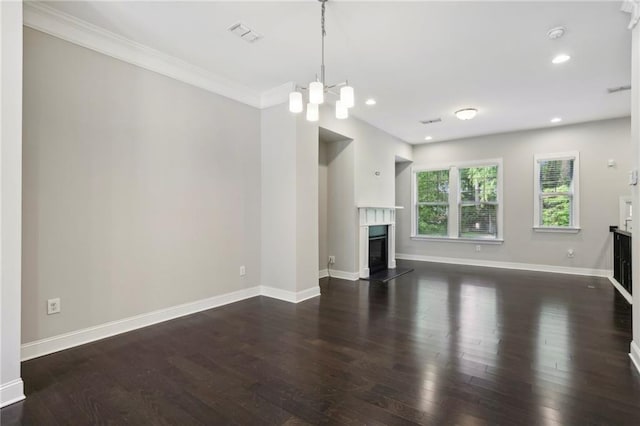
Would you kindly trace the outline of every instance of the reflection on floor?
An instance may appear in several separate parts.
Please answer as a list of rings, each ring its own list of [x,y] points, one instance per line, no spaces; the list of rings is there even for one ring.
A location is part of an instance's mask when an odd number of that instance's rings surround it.
[[[413,268],[408,268],[399,267],[392,269],[386,269],[382,271],[377,272],[362,280],[369,281],[374,281],[379,282],[386,283],[403,275],[413,271]]]
[[[386,284],[321,279],[322,296],[294,305],[262,296],[23,363],[27,400],[2,410],[2,424],[94,424],[98,423],[239,424],[329,423],[340,424],[533,424],[540,425],[637,424],[640,417],[640,378],[628,356],[631,322],[631,307],[615,293],[607,279],[402,261],[400,266],[416,270]]]

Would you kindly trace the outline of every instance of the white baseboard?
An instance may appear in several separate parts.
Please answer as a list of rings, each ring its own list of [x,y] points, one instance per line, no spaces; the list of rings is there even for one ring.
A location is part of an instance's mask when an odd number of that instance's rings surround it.
[[[27,343],[21,346],[21,357],[23,361],[84,344],[101,339],[172,319],[206,310],[260,295],[260,286],[240,290],[213,297],[158,310],[111,322]]]
[[[627,290],[612,276],[608,277],[611,283],[622,296],[626,299],[629,304],[633,303],[631,294],[629,294]]]
[[[254,297],[261,295],[278,299],[293,303],[297,303],[320,295],[320,289],[318,285],[298,292],[292,292],[265,286],[257,286],[193,302],[183,304],[91,327],[23,344],[21,348],[21,360],[24,361],[102,339],[158,323]]]
[[[317,284],[316,286],[309,288],[305,290],[298,291],[296,297],[296,302],[294,303],[298,303],[315,297],[320,296],[321,292],[320,293],[320,288]]]
[[[328,275],[332,278],[342,279],[346,280],[355,281],[359,280],[360,276],[361,275],[357,272],[351,272],[336,270],[330,269],[332,270],[328,270]]]
[[[321,279],[327,277],[328,277],[328,269],[321,269],[323,270],[319,270],[319,279]]]
[[[20,379],[16,379],[7,383],[0,385],[0,408],[7,406],[25,399],[23,381]]]
[[[316,285],[310,288],[296,292],[285,290],[267,286],[261,286],[261,295],[285,301],[292,303],[298,303],[303,301],[320,295],[320,287]]]
[[[602,277],[606,278],[612,275],[612,270],[569,267],[523,263],[497,261],[473,259],[455,258],[406,254],[396,254],[397,259],[420,261],[429,262],[462,265],[485,267],[509,269],[556,273],[576,275]]]
[[[636,341],[632,341],[630,345],[630,351],[629,355],[638,372],[640,372],[640,347],[634,342]]]

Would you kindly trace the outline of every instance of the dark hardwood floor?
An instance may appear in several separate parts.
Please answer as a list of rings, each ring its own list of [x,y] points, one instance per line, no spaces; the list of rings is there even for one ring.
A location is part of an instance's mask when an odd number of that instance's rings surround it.
[[[558,425],[640,425],[640,378],[628,356],[631,333],[631,308],[616,294],[606,279],[403,261],[399,264],[416,270],[387,284],[322,279],[322,296],[295,305],[261,296],[22,363],[27,399],[2,410],[2,425],[165,424],[311,424]]]

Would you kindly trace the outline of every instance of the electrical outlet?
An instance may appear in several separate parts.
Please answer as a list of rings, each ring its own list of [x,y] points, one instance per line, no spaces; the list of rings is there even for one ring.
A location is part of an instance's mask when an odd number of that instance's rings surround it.
[[[482,246],[480,245],[476,245],[475,247],[475,251],[478,252],[480,252],[482,248]]]
[[[336,258],[335,260],[335,256],[329,256],[329,264],[335,264]]]
[[[568,249],[567,252],[567,257],[570,258],[574,258],[575,256],[575,254],[574,249]]]
[[[240,266],[240,276],[245,276],[246,274],[246,269],[244,265],[242,266]]]
[[[60,298],[56,298],[52,299],[48,299],[47,302],[47,314],[49,315],[53,314],[60,313],[61,309],[60,302]]]

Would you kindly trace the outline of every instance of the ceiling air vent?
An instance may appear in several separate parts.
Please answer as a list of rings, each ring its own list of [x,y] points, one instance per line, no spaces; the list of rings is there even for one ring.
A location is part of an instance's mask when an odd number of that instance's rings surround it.
[[[442,121],[442,119],[440,118],[435,118],[437,119],[420,120],[420,124],[421,123],[425,125],[437,123]]]
[[[607,91],[609,94],[625,91],[632,89],[630,85],[624,85],[626,86],[623,86],[608,88]]]
[[[234,24],[228,28],[229,31],[242,39],[247,42],[252,43],[262,38],[262,35],[256,32],[243,23],[239,22]]]

